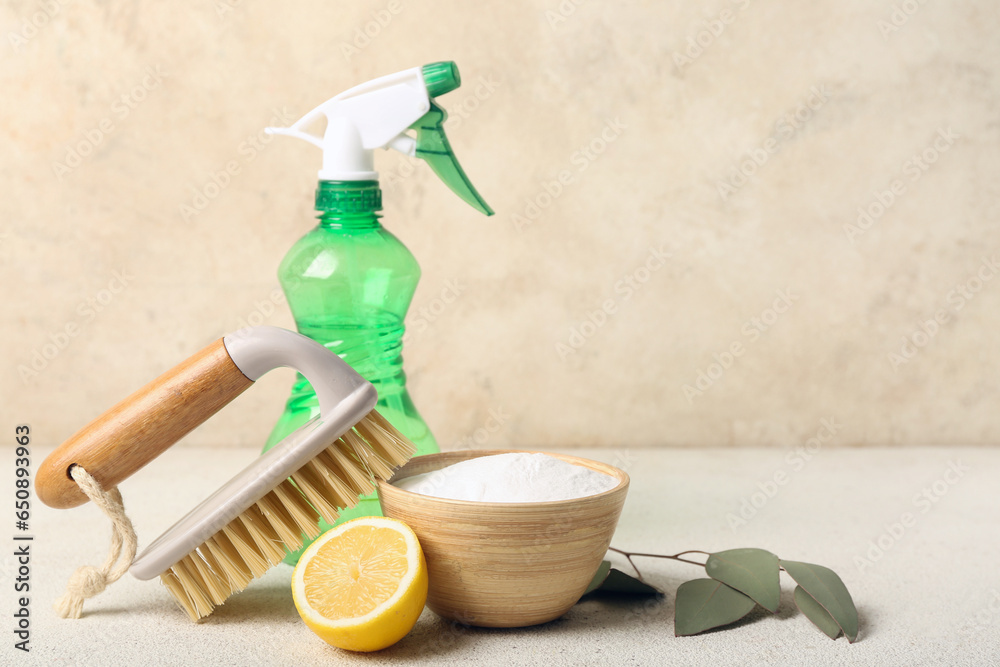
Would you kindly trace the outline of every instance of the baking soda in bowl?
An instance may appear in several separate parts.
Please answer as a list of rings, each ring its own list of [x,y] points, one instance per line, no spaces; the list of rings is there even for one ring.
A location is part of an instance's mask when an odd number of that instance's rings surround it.
[[[507,453],[474,458],[451,465],[439,470],[406,478],[393,484],[400,489],[424,495],[447,499],[501,503],[547,502],[580,498],[609,491],[619,485],[619,480],[612,476],[541,453]]]

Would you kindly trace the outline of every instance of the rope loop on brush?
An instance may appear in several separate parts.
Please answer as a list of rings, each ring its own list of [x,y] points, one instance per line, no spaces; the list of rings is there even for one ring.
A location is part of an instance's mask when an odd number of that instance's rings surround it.
[[[68,473],[91,501],[109,517],[112,523],[111,545],[108,556],[101,568],[88,565],[81,566],[70,576],[65,594],[55,602],[54,609],[61,618],[81,618],[84,600],[98,595],[109,585],[123,576],[134,560],[137,548],[137,538],[131,521],[126,515],[121,495],[116,486],[105,492],[96,480],[81,465],[73,465]]]

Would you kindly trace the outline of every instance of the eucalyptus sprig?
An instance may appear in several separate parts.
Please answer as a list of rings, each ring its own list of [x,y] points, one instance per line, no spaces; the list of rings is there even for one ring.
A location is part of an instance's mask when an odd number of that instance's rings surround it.
[[[784,571],[795,581],[794,600],[799,610],[832,640],[843,633],[850,643],[858,637],[858,615],[853,599],[839,576],[828,568],[819,565],[781,559],[767,550],[751,548],[735,549],[713,553],[697,550],[690,550],[671,555],[636,553],[610,547],[615,552],[624,556],[639,577],[630,584],[626,580],[630,577],[610,568],[610,561],[604,561],[587,592],[598,589],[619,592],[646,593],[659,591],[645,583],[632,557],[645,557],[669,559],[704,567],[709,577],[689,581],[679,586],[676,594],[675,636],[688,636],[733,623],[745,617],[758,605],[773,613],[778,611],[780,596],[779,572]],[[692,554],[707,555],[705,562],[684,557]]]

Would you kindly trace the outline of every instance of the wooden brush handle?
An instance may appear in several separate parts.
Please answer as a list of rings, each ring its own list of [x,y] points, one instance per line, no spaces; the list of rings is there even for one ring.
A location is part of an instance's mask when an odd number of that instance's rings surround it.
[[[68,473],[72,464],[82,465],[106,490],[114,487],[144,466],[247,389],[252,383],[233,362],[223,343],[221,338],[165,373],[120,402],[78,432],[53,452],[42,464],[36,476],[36,493],[45,504],[57,508],[69,508],[84,504],[88,499]]]

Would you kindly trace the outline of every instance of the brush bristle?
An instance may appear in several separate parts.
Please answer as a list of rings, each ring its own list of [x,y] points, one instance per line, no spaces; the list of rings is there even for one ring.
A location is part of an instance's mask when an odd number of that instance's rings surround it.
[[[192,619],[196,621],[210,614],[215,608],[282,560],[286,550],[295,551],[303,545],[303,535],[313,539],[319,535],[319,517],[333,524],[338,516],[338,509],[355,506],[359,497],[374,491],[374,480],[385,480],[415,453],[415,447],[374,409],[349,431],[264,496],[204,543],[159,576],[163,584]]]

